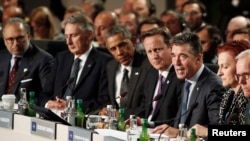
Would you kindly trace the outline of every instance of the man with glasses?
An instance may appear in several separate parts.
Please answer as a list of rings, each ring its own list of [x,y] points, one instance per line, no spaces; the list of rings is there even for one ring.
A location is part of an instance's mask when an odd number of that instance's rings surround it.
[[[245,118],[245,123],[243,124],[250,124],[250,49],[246,50],[237,55],[236,60],[237,61],[236,66],[236,76],[241,87],[244,93],[244,96],[248,98],[248,103],[246,107]]]
[[[34,91],[36,95],[35,94],[36,99],[43,88],[49,73],[50,73],[52,65],[54,64],[54,60],[52,56],[35,45],[30,44],[30,28],[28,24],[23,20],[19,18],[11,18],[7,20],[3,28],[3,37],[6,49],[0,51],[0,57],[1,55],[0,64],[0,96],[0,98],[2,94],[15,94],[17,98],[16,99],[17,102],[20,98],[19,93],[20,88],[25,87],[28,91]]]
[[[206,8],[204,4],[199,1],[195,0],[189,0],[183,4],[182,10],[185,18],[186,26],[186,30],[193,32],[197,32],[195,31],[206,24],[204,20],[204,19],[206,16]]]

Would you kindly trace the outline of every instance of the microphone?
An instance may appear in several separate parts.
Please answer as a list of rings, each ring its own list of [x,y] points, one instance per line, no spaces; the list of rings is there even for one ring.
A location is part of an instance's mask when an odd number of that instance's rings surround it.
[[[110,101],[107,101],[107,102],[101,105],[96,108],[91,110],[90,108],[91,112],[90,110],[89,115],[93,114],[98,113],[99,110],[109,104],[110,104]],[[122,94],[116,97],[115,96],[115,100],[124,96]],[[94,103],[93,102],[93,104],[94,104]],[[92,105],[92,107],[93,107],[93,106]]]
[[[62,90],[64,89],[74,81],[74,78],[69,78],[63,86],[64,87],[62,87],[59,89],[54,93],[54,97],[56,97],[58,94],[61,99],[63,97]],[[59,95],[59,93],[60,93],[60,94]]]
[[[136,117],[143,111],[145,110],[145,107],[150,105],[154,102],[159,100],[164,96],[161,94],[156,95],[153,99],[153,100],[146,104],[144,105],[146,106],[141,109],[139,109],[139,111],[134,114]],[[129,118],[125,120],[125,122],[129,120]]]
[[[198,106],[198,102],[197,102],[193,104],[192,104],[187,111],[182,114],[178,117],[173,118],[166,120],[160,121],[156,121],[153,123],[154,127],[156,123],[158,124],[169,123],[167,124],[172,123],[173,123],[177,120],[178,120],[185,115],[190,112],[194,110],[193,109],[197,107]],[[160,141],[160,139],[162,135],[170,126],[168,124],[167,127],[161,132],[159,136],[158,141]]]
[[[187,111],[182,114],[178,117],[172,118],[167,120],[155,121],[149,123],[149,127],[150,126],[154,127],[156,123],[157,124],[162,124],[167,123],[168,124],[176,121],[177,120],[178,120],[185,115],[192,111],[194,111],[192,110],[198,106],[198,102],[197,102],[195,103],[190,106],[189,107]]]

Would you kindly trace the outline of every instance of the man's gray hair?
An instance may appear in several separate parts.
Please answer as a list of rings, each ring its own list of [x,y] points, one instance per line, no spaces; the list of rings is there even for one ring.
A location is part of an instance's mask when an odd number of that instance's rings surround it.
[[[66,24],[78,24],[81,30],[83,31],[87,30],[92,31],[94,31],[94,27],[92,21],[85,15],[80,13],[76,13],[72,15],[65,19],[62,23],[62,27],[65,28]]]
[[[245,50],[238,54],[235,59],[236,59],[236,61],[243,58],[247,56],[250,56],[250,49],[246,49],[248,50]]]
[[[27,21],[26,23],[23,19],[16,17],[12,17],[8,19],[5,23],[3,27],[3,31],[6,26],[7,25],[21,23],[24,27],[26,31],[30,34],[30,27],[27,23]]]

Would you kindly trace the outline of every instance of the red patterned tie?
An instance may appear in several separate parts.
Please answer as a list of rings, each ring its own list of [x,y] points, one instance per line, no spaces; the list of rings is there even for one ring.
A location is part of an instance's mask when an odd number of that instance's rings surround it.
[[[7,94],[8,94],[12,93],[13,89],[13,86],[16,78],[16,74],[18,70],[18,62],[22,59],[19,57],[15,57],[14,60],[14,64],[11,71],[9,76],[8,85]]]

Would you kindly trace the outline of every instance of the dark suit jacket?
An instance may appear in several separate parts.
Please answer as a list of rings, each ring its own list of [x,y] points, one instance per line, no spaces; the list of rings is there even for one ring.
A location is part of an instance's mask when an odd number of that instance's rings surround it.
[[[148,61],[146,55],[138,51],[136,51],[132,65],[132,70],[130,78],[128,87],[128,91],[126,100],[125,113],[125,118],[128,118],[130,114],[135,113],[137,108],[141,107],[140,106],[141,100],[143,97],[143,91],[145,78],[149,69],[151,66]],[[108,72],[109,88],[109,94],[112,106],[113,105],[117,107],[115,108],[119,108],[119,107],[116,101],[115,91],[116,89],[116,80],[115,82],[116,76],[116,72],[120,65],[117,61],[113,59],[113,60],[108,63],[107,68]]]
[[[107,63],[112,57],[98,51],[94,48],[92,48],[83,68],[81,74],[80,78],[73,92],[73,96],[77,99],[83,99],[83,108],[84,112],[90,112],[90,109],[94,109],[102,105],[103,105],[109,101],[108,90],[108,83],[106,67]],[[56,62],[52,72],[51,77],[48,82],[46,88],[43,92],[45,97],[42,98],[42,105],[44,105],[47,101],[55,96],[63,97],[65,92],[70,75],[71,70],[74,59],[74,55],[68,51],[64,51],[56,54]]]
[[[206,66],[198,79],[197,83],[193,90],[189,103],[189,107],[190,106],[194,105],[194,103],[198,103],[198,105],[190,112],[188,112],[188,116],[186,122],[185,122],[188,128],[189,128],[196,124],[200,124],[206,126],[209,124],[219,124],[219,108],[223,93],[225,93],[225,90],[223,86],[219,77],[209,69]],[[175,127],[178,127],[179,121],[180,120],[176,120]],[[177,117],[180,117],[181,109],[180,107],[178,113]]]
[[[183,85],[183,81],[177,79],[175,71],[173,65],[170,69],[169,73],[164,83],[162,90],[163,97],[159,100],[156,102],[158,102],[152,118],[151,121],[159,121],[171,119],[175,117],[177,113],[180,102],[181,91],[180,87]],[[146,80],[145,81],[144,98],[142,104],[142,108],[146,109],[145,110],[144,113],[141,113],[144,118],[148,118],[152,111],[152,103],[155,89],[156,89],[159,74],[157,69],[152,68],[149,72]]]
[[[15,84],[14,82],[13,92],[16,96],[16,102],[19,101],[20,97],[19,92],[21,87],[26,87],[28,92],[32,90],[33,91],[35,92],[35,100],[37,100],[39,94],[42,90],[44,87],[47,80],[48,76],[51,71],[52,66],[54,63],[54,58],[49,54],[35,45],[30,45],[29,48],[23,56],[22,60],[20,61],[16,79]],[[0,57],[1,55],[0,64],[0,92],[0,96],[6,93],[10,68],[10,62],[12,55],[5,49],[0,51]],[[21,85],[20,81],[24,79],[29,79],[30,77],[33,81]],[[24,77],[24,68],[28,68],[28,72]],[[28,93],[27,96],[29,97]]]

